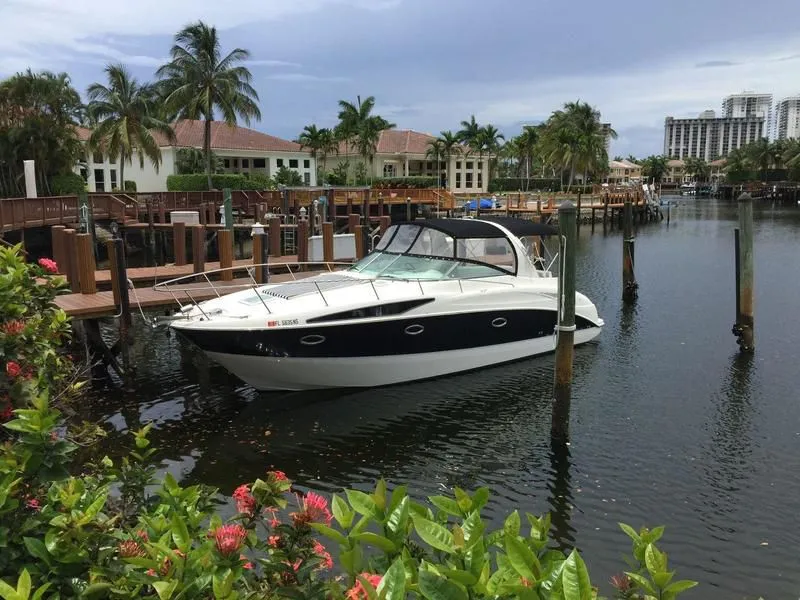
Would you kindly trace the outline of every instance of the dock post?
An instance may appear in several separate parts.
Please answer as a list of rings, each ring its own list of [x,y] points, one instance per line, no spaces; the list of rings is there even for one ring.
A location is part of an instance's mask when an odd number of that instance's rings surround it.
[[[206,251],[205,226],[200,224],[191,226],[192,253],[193,265],[193,270],[194,274],[201,273],[205,270]]]
[[[379,227],[379,232],[382,237],[386,231],[391,225],[391,217],[387,215],[380,216]]]
[[[384,216],[384,201],[383,197],[382,192],[378,192],[378,216],[380,217]]]
[[[371,189],[367,189],[364,194],[363,207],[363,220],[361,232],[355,231],[356,237],[359,237],[360,232],[362,251],[361,257],[365,256],[367,253],[369,245],[369,233],[371,228],[370,215]],[[356,243],[356,250],[358,247],[358,243]],[[357,251],[357,257],[358,255],[358,250]]]
[[[575,321],[575,292],[577,240],[576,207],[571,201],[564,201],[559,208],[559,263],[558,290],[559,308],[556,328],[557,338],[555,353],[555,370],[551,427],[551,438],[557,440],[566,440],[569,436],[569,424],[573,365]]]
[[[234,229],[234,224],[232,210],[232,205],[231,188],[223,188],[223,202],[224,210],[225,228],[231,231]]]
[[[366,253],[365,250],[365,241],[364,226],[359,224],[355,226],[354,232],[355,250],[356,259],[360,259],[364,257]]]
[[[172,224],[173,236],[174,263],[177,266],[187,265],[186,256],[186,223],[179,221]]]
[[[64,236],[65,226],[61,225],[55,225],[51,227],[51,235],[52,257],[56,263],[58,268],[58,273],[62,274],[66,274],[66,259],[64,255],[65,253],[65,238]]]
[[[74,294],[80,292],[80,276],[78,271],[77,244],[76,230],[72,229],[64,229],[64,250],[65,263],[64,267],[71,290]]]
[[[635,265],[634,256],[633,210],[629,196],[624,202],[623,217],[623,284],[622,297],[624,302],[631,302],[635,301],[638,294],[638,285],[635,278],[634,265]]]
[[[297,225],[297,260],[301,265],[301,269],[304,270],[306,265],[304,263],[308,263],[309,224],[307,220],[300,220]]]
[[[110,266],[112,291],[115,304],[120,314],[119,329],[119,341],[117,346],[121,352],[123,364],[123,372],[128,375],[130,363],[130,357],[129,348],[131,341],[129,337],[129,332],[132,325],[132,318],[130,310],[130,304],[124,242],[122,238],[116,237],[106,242]]]
[[[738,243],[737,262],[737,320],[732,332],[736,335],[742,353],[753,353],[755,349],[754,338],[754,267],[753,234],[753,207],[752,198],[749,193],[742,193],[738,198],[739,226],[735,239]]]
[[[271,256],[278,257],[282,256],[281,231],[281,222],[279,217],[273,217],[269,219],[269,252]]]
[[[329,221],[325,221],[322,226],[323,250],[323,259],[325,263],[330,263],[334,261],[334,250],[333,227],[333,223]]]
[[[217,239],[219,251],[220,269],[223,269],[220,274],[222,281],[232,281],[234,277],[232,269],[233,263],[233,229],[220,229],[217,233]]]
[[[577,192],[577,205],[576,224],[576,228],[579,234],[582,218],[582,196],[581,192]]]
[[[348,219],[348,233],[355,233],[355,227],[359,224],[360,218],[358,214],[349,214]]]
[[[268,250],[269,247],[268,236],[265,232],[253,234],[253,263],[255,266],[254,273],[254,277],[257,283],[261,284],[268,283],[268,261],[269,257]]]
[[[335,191],[332,187],[328,192],[327,199],[328,197],[328,212],[329,216],[328,219],[335,227],[336,218],[337,210],[336,212],[335,195]]]
[[[411,198],[407,196],[406,203],[406,221],[409,222],[411,221],[412,210],[411,207]]]
[[[82,233],[76,235],[77,241],[77,260],[80,283],[80,292],[83,294],[95,294],[97,290],[95,276],[95,260],[93,248],[92,237],[91,233]]]

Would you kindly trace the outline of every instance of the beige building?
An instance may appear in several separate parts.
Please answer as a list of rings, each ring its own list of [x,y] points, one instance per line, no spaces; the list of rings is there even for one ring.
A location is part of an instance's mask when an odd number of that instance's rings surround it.
[[[726,156],[731,151],[753,142],[767,135],[767,121],[765,117],[753,115],[737,117],[717,117],[713,110],[706,110],[696,118],[681,118],[665,117],[663,154],[670,158],[680,160],[690,157],[710,161]]]
[[[449,165],[443,156],[438,165],[436,159],[428,156],[429,142],[435,140],[436,136],[411,130],[389,129],[381,133],[372,162],[372,178],[413,177],[418,176],[441,177],[442,186],[454,193],[484,193],[488,190],[489,164],[490,156],[486,155],[481,157],[467,153],[466,147],[449,158]],[[357,164],[362,160],[357,151],[343,143],[340,146],[338,155],[329,156],[327,160],[329,170],[346,161]]]
[[[667,166],[668,170],[663,179],[664,183],[676,183],[680,184],[693,182],[692,177],[685,173],[684,166],[684,161],[675,159],[668,161]],[[708,163],[710,171],[708,182],[720,182],[724,180],[725,176],[726,159],[722,158]]]
[[[603,182],[613,184],[630,183],[640,181],[642,177],[642,167],[639,165],[627,160],[615,161],[617,160],[609,160],[609,171]]]
[[[316,164],[309,152],[296,143],[243,127],[229,127],[226,123],[214,121],[211,130],[211,149],[222,162],[224,173],[262,174],[270,178],[283,166],[299,173],[306,185],[316,186]],[[177,150],[181,148],[203,149],[204,122],[199,120],[181,120],[174,127],[176,141],[172,143],[158,133],[162,159],[158,169],[146,158],[142,169],[137,155],[130,163],[125,165],[124,174],[126,180],[135,181],[139,192],[151,192],[166,191],[168,175],[177,173],[176,162]],[[113,162],[99,152],[89,158],[86,169],[75,168],[86,179],[89,191],[109,192],[115,189],[122,189],[119,161]],[[87,142],[92,131],[84,128],[78,128],[79,139]]]

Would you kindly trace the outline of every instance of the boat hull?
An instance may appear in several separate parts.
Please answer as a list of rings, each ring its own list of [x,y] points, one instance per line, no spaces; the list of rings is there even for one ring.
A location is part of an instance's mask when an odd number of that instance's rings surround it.
[[[335,357],[275,357],[207,352],[208,356],[253,387],[263,391],[294,391],[331,388],[378,387],[428,379],[489,367],[551,352],[555,349],[555,335],[550,335],[528,340],[456,350],[395,355]],[[575,331],[575,345],[585,343],[597,337],[602,330],[599,326]]]

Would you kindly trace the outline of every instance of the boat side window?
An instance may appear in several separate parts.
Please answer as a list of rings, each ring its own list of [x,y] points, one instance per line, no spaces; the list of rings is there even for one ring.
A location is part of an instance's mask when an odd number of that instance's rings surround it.
[[[414,243],[421,230],[420,226],[403,224],[403,225],[399,225],[397,231],[389,244],[385,249],[387,252],[400,253],[406,253]]]
[[[386,231],[377,244],[374,249],[377,250],[383,250],[389,243],[393,237],[397,230],[397,225],[391,225]]]
[[[461,258],[489,264],[493,265],[511,273],[516,273],[516,255],[507,238],[478,238],[476,239],[468,239],[458,240],[456,247],[456,258]]]
[[[427,228],[423,228],[420,234],[409,251],[410,254],[425,256],[448,257],[453,257],[453,239],[443,232],[436,229]]]

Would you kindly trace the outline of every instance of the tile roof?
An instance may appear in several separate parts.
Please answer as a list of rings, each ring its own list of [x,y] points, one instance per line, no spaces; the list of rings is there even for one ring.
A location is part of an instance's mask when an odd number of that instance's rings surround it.
[[[388,129],[381,132],[376,149],[376,154],[414,154],[423,155],[427,152],[429,142],[435,140],[436,136],[411,130]],[[342,141],[339,148],[339,153],[343,155],[358,153],[352,147],[348,149],[346,144]]]

